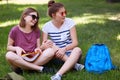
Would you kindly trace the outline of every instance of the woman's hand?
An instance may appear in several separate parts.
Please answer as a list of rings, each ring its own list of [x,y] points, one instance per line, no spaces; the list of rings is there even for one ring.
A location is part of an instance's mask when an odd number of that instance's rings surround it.
[[[65,54],[66,50],[66,48],[59,48],[55,55],[57,58],[62,59]]]
[[[27,53],[24,51],[25,50],[20,47],[15,47],[16,52],[18,56],[21,56],[22,53]]]
[[[42,53],[42,50],[40,48],[36,48],[34,51],[38,53]]]

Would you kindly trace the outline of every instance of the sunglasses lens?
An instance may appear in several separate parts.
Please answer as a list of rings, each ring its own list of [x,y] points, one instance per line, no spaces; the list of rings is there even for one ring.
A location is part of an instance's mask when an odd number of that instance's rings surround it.
[[[66,10],[65,12],[61,12],[62,17],[63,16],[67,14]]]
[[[31,15],[33,20],[37,17],[35,15]]]
[[[35,15],[30,15],[34,21],[34,19],[38,19],[37,20],[40,18]]]
[[[64,14],[62,11],[61,13],[62,17]]]

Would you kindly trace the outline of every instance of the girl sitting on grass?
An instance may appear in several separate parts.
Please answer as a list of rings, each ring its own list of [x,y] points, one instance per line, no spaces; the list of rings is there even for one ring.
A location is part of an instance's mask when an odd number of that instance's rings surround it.
[[[51,68],[43,67],[43,65],[47,63],[50,59],[51,60],[54,55],[54,50],[51,48],[47,48],[50,47],[50,44],[48,43],[47,42],[42,45],[40,45],[40,30],[38,26],[39,19],[39,15],[37,11],[35,9],[31,8],[28,8],[24,10],[21,16],[20,23],[12,28],[9,34],[8,39],[7,49],[8,51],[6,54],[6,59],[11,66],[13,70],[17,73],[21,73],[22,71],[21,69],[31,70],[35,70],[41,72],[53,72],[55,71]],[[35,52],[41,53],[35,60],[30,62],[24,59],[22,55],[23,53],[27,55],[27,54],[30,55],[27,53],[31,53],[33,52],[37,53]],[[27,58],[30,59],[30,57]]]
[[[51,18],[51,20],[44,25],[42,29],[43,33],[43,42],[49,39],[47,38],[50,37],[53,42],[58,48],[56,52],[55,53],[55,57],[60,59],[65,62],[64,63],[63,65],[55,75],[51,77],[51,80],[61,80],[62,75],[72,68],[73,66],[78,72],[78,70],[82,70],[84,67],[84,65],[77,63],[78,60],[81,56],[82,52],[80,48],[76,46],[78,45],[78,43],[76,31],[75,24],[73,20],[69,18],[66,18],[66,13],[67,15],[66,9],[65,9],[63,4],[59,3],[55,3],[55,1],[52,1],[52,0],[48,2],[48,14]]]

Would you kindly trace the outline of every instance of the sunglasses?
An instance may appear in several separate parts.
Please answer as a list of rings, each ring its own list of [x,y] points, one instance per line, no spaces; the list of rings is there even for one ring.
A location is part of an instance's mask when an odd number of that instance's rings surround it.
[[[35,15],[30,15],[29,13],[29,16],[31,16],[33,20],[37,19],[38,20],[40,18]]]
[[[60,13],[62,17],[63,16],[67,14],[68,13],[65,11]]]

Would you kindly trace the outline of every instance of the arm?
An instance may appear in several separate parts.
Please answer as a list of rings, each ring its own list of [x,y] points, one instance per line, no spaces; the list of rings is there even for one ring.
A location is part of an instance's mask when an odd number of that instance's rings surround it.
[[[62,59],[65,54],[65,52],[74,48],[78,45],[77,36],[76,32],[76,28],[74,27],[73,26],[70,30],[70,34],[72,41],[72,43],[67,45],[65,46],[67,47],[59,48],[59,49],[57,53],[56,52],[56,57],[61,58]]]
[[[16,51],[16,47],[13,46],[14,41],[9,37],[8,37],[7,50],[10,51]]]
[[[38,38],[37,41],[37,46],[35,50],[36,53],[37,51],[41,52],[41,49],[42,51],[40,44],[41,46],[40,42],[40,38]]]
[[[57,53],[56,52],[56,57],[63,59],[61,58],[66,54],[64,53],[68,50],[70,50],[76,47],[78,44],[77,38],[76,29],[77,28],[73,27],[70,29],[70,34],[72,41],[72,43],[68,45],[65,46],[67,47],[59,48],[59,49]]]
[[[13,45],[14,41],[9,37],[8,37],[7,50],[12,51],[16,51],[16,49]]]
[[[46,42],[48,37],[46,33],[42,32],[42,44],[40,48],[43,50],[47,48],[46,47],[44,43]]]
[[[41,46],[40,42],[40,38],[38,38],[37,41],[37,48],[40,48],[40,44]]]
[[[70,50],[77,46],[78,44],[77,35],[75,26],[74,28],[73,26],[70,30],[70,34],[72,41],[73,42],[65,47],[66,51],[69,50]]]
[[[23,49],[17,46],[13,46],[14,42],[14,40],[12,40],[9,36],[8,39],[7,50],[10,51],[16,52],[20,57],[22,52],[26,53]]]
[[[43,32],[42,35],[42,42],[41,49],[44,50],[48,48],[53,46],[53,42],[50,40],[48,40],[48,34]]]
[[[42,33],[42,43],[43,43],[48,40],[48,34],[43,32]]]

